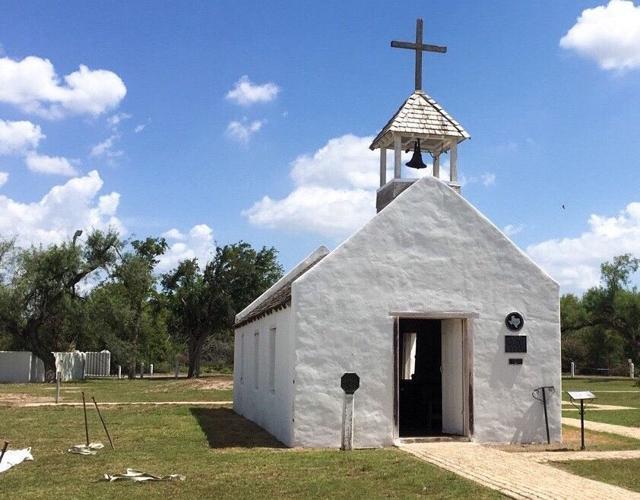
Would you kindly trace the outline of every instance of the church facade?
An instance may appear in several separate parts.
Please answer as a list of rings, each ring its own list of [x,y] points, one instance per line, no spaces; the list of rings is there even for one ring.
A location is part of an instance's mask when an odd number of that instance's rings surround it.
[[[357,373],[360,383],[353,402],[353,443],[355,447],[389,446],[403,439],[454,437],[482,442],[536,442],[561,440],[561,389],[559,285],[462,196],[457,181],[457,146],[470,135],[430,97],[420,90],[416,76],[416,91],[406,100],[373,141],[371,149],[380,149],[380,188],[377,194],[377,215],[332,252],[321,246],[236,317],[234,368],[234,411],[260,425],[287,446],[340,447],[346,398],[340,379],[346,373]],[[401,152],[409,149],[415,150],[409,166],[420,169],[422,151],[434,157],[433,174],[417,180],[402,178]],[[439,180],[439,162],[441,154],[449,155],[449,181]],[[386,181],[388,151],[393,157],[393,179]],[[421,28],[415,44],[422,51]],[[544,390],[547,409],[540,400]]]

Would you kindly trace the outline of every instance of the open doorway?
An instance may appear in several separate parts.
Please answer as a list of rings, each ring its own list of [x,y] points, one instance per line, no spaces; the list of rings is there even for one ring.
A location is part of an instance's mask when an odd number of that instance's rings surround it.
[[[397,344],[397,421],[399,437],[418,437],[448,435],[465,435],[464,417],[465,371],[464,348],[464,319],[425,319],[399,318]]]

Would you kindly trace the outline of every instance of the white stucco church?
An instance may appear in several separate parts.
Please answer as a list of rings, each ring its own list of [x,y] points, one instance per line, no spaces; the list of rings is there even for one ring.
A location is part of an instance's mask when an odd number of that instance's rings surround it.
[[[377,193],[377,214],[332,252],[321,246],[236,316],[234,367],[234,411],[267,430],[287,446],[340,447],[345,393],[339,384],[344,373],[357,373],[361,384],[355,393],[353,438],[355,447],[389,446],[404,438],[457,437],[482,442],[546,442],[545,414],[538,387],[553,387],[546,390],[548,433],[550,441],[561,441],[561,389],[559,285],[461,195],[457,177],[457,147],[470,136],[437,102],[421,90],[421,51],[445,52],[446,48],[422,44],[422,23],[419,19],[415,43],[393,42],[391,46],[416,50],[416,88],[371,143],[371,149],[380,149],[380,187]],[[402,178],[401,152],[414,149],[413,167],[422,167],[421,152],[433,157],[433,174],[417,179]],[[448,154],[450,179],[439,180],[440,157]],[[394,178],[387,181],[387,151],[392,150]]]

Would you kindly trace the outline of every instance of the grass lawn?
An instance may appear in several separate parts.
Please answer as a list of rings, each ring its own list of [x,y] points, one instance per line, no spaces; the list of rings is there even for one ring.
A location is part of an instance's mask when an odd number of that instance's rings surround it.
[[[396,449],[362,450],[347,453],[331,450],[302,451],[286,449],[258,427],[235,415],[230,409],[181,406],[143,407],[122,406],[105,408],[103,412],[115,441],[116,451],[106,448],[95,456],[79,456],[66,453],[67,447],[84,441],[82,408],[76,407],[19,408],[0,406],[0,438],[10,441],[13,448],[31,447],[35,460],[18,466],[1,475],[2,491],[13,491],[21,498],[145,498],[163,496],[167,498],[291,498],[296,497],[329,498],[397,498],[420,497],[443,498],[502,498],[497,493],[419,460]],[[122,473],[128,467],[158,474],[178,473],[186,475],[186,481],[166,483],[110,483],[100,480],[104,473]],[[107,442],[94,411],[89,414],[91,440]],[[133,382],[123,382],[120,387],[126,388]]]
[[[633,459],[629,460],[603,460],[562,462],[552,463],[552,465],[577,475],[623,487],[631,490],[640,492],[640,460]]]
[[[597,397],[593,402],[597,404],[616,405],[638,408],[633,410],[589,411],[588,404],[585,416],[586,420],[640,428],[640,386],[636,385],[637,381],[626,378],[612,378],[597,377],[593,378],[563,378],[563,401],[569,401],[568,390],[589,390]],[[569,406],[563,405],[563,417],[579,418],[579,412],[568,410]],[[634,392],[601,392],[603,391],[636,391]]]
[[[503,451],[514,452],[532,452],[555,451],[579,451],[581,443],[580,438],[580,429],[565,425],[563,428],[563,444],[548,444],[501,445],[495,446]],[[640,449],[640,440],[625,437],[614,434],[585,430],[585,443],[589,451],[598,451],[631,450]]]
[[[199,379],[149,378],[131,380],[123,379],[94,379],[62,383],[61,389],[61,402],[81,402],[81,392],[84,391],[88,402],[93,395],[98,402],[155,401],[232,401],[232,377],[228,375],[218,375]],[[55,397],[55,384],[0,384],[0,403],[5,402],[29,401],[38,402],[53,402]]]
[[[614,390],[619,391],[636,391],[640,392],[640,388],[637,384],[638,379],[634,380],[629,378],[613,377],[575,377],[577,378],[564,377],[562,382],[563,384],[563,391],[573,390],[606,391]]]

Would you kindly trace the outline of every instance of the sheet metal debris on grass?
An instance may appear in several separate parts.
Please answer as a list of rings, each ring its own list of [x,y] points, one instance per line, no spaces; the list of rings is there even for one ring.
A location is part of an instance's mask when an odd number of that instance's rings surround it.
[[[127,480],[135,482],[156,481],[183,481],[187,478],[183,475],[177,474],[172,474],[164,476],[160,476],[144,472],[129,468],[127,468],[125,474],[104,474],[104,479],[110,482],[121,480]]]

